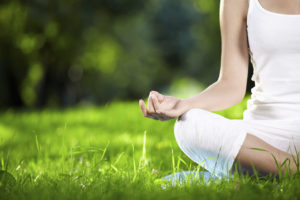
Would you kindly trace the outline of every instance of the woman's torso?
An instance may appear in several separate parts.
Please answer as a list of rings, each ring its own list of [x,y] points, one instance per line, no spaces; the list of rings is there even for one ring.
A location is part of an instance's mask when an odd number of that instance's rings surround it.
[[[276,13],[263,8],[258,0],[249,0],[249,7],[247,17],[247,29],[250,55],[253,66],[253,74],[252,79],[255,83],[255,87],[251,91],[252,95],[250,100],[248,100],[247,107],[243,114],[245,120],[300,120],[300,15],[292,15]]]

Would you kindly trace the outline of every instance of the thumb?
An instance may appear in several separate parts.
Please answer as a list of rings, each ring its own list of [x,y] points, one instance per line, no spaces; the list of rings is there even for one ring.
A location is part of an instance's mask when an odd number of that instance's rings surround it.
[[[139,105],[142,112],[145,117],[146,117],[148,112],[144,101],[141,99],[139,101]]]

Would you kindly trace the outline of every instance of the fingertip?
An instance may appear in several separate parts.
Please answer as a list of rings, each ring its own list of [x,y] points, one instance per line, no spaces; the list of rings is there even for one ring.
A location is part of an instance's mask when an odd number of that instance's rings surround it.
[[[150,93],[150,95],[155,95],[156,92],[152,90]]]
[[[144,116],[145,118],[147,115],[147,109],[145,105],[143,100],[140,100],[139,103],[140,108],[142,112],[142,113]]]
[[[152,91],[151,95],[155,96],[158,100],[158,101],[162,102],[160,101],[163,101],[164,97],[165,96],[156,91]]]

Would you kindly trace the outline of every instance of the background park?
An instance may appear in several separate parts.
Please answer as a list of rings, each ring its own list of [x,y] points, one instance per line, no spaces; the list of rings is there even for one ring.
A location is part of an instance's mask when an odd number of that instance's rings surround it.
[[[173,199],[300,199],[300,175],[273,177],[267,177],[236,175],[231,180],[223,180],[207,184],[200,181],[163,189],[160,178],[171,173],[186,170],[202,169],[185,156],[177,146],[173,133],[174,120],[163,122],[143,118],[138,105],[138,99],[147,97],[151,89],[181,98],[188,97],[200,92],[217,79],[220,65],[221,42],[219,24],[219,0],[213,0],[28,0],[1,0],[0,7],[0,199]],[[232,119],[241,119],[252,86],[250,65],[248,87],[248,94],[240,104],[218,113]]]

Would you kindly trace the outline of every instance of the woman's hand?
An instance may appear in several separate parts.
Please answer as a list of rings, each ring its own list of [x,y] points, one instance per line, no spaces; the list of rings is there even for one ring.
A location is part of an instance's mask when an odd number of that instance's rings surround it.
[[[150,118],[163,121],[169,120],[178,117],[188,110],[186,104],[181,100],[171,96],[165,96],[157,92],[153,91],[151,91],[149,96],[148,99],[148,104],[149,110],[147,109],[144,101],[143,100],[139,100],[139,104],[141,109],[144,116]]]

